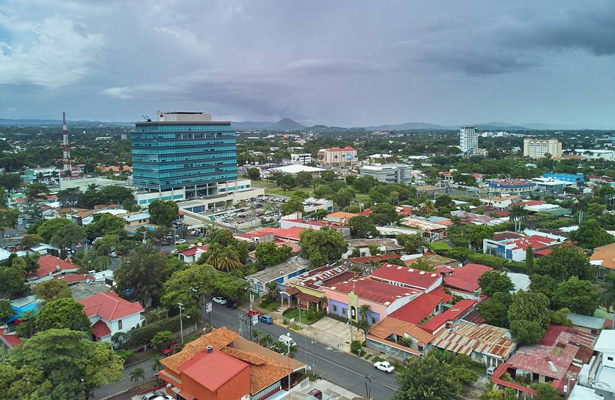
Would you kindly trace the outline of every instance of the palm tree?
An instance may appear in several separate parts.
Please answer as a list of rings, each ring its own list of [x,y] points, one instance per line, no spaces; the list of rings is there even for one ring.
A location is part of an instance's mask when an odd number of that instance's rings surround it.
[[[572,207],[572,211],[578,213],[579,219],[579,225],[583,222],[584,212],[588,210],[590,198],[589,197],[585,197],[576,200]]]
[[[274,341],[272,337],[268,334],[265,335],[260,337],[259,342],[260,345],[264,347],[268,348],[273,345]]]
[[[296,355],[298,350],[298,346],[296,345],[291,345],[288,349],[287,356],[291,358],[294,358]]]
[[[221,250],[218,255],[216,270],[217,269],[221,271],[229,272],[237,268],[241,267],[242,264],[239,258],[239,255],[237,251],[234,247],[229,245]]]
[[[528,211],[522,206],[516,205],[509,208],[510,212],[509,217],[511,221],[515,223],[515,231],[520,231],[523,223],[527,221],[528,215]]]
[[[253,329],[252,335],[252,339],[255,343],[259,343],[259,337],[261,337],[261,335],[260,331],[254,330]]]
[[[605,276],[605,280],[608,284],[605,290],[602,294],[601,302],[605,307],[608,314],[610,309],[613,309],[613,317],[612,328],[615,329],[615,273],[610,273]]]
[[[144,380],[145,378],[145,372],[143,368],[139,367],[137,367],[130,372],[130,377],[132,382],[138,383],[139,379]]]
[[[365,322],[361,324],[361,327],[364,331],[365,335],[367,335],[369,331],[370,326],[369,321],[369,317],[372,311],[370,306],[366,304],[364,304],[359,307],[358,312],[358,313],[360,317],[360,321],[365,321]]]
[[[421,210],[422,214],[426,215],[430,215],[431,214],[436,210],[435,205],[432,200],[428,200],[430,199],[424,201],[421,207]]]
[[[159,356],[157,356],[152,360],[152,364],[151,367],[154,372],[158,372],[165,368],[164,367],[161,363],[160,360],[163,358]]]

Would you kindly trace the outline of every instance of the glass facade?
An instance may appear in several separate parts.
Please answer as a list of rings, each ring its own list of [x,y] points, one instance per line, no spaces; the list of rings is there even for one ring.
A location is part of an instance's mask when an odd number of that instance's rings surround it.
[[[230,122],[168,122],[145,122],[136,124],[135,131],[131,136],[134,186],[142,189],[160,191],[185,188],[187,196],[191,197],[217,194],[216,187],[218,182],[237,180],[237,163],[236,134],[231,128]]]

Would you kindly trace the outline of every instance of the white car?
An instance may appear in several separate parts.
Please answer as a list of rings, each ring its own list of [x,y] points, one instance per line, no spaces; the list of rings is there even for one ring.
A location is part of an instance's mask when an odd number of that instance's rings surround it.
[[[280,334],[279,341],[280,342],[288,346],[296,346],[296,344],[293,338],[288,334],[284,335],[285,334],[281,335]]]
[[[215,303],[223,305],[227,303],[227,300],[225,298],[221,297],[215,297],[212,299]]]
[[[388,373],[392,373],[394,371],[395,367],[393,366],[388,362],[385,361],[375,362],[374,367],[377,369]]]
[[[188,242],[184,239],[180,239],[176,241],[176,244],[184,244]]]

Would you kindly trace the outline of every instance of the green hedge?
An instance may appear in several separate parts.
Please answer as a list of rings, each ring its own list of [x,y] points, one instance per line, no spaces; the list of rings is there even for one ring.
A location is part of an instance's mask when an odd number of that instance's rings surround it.
[[[442,254],[451,249],[451,248],[447,243],[443,242],[433,242],[428,245],[431,251],[432,251],[438,254]]]
[[[112,339],[118,348],[123,349],[135,349],[149,344],[151,340],[157,332],[167,330],[173,332],[179,331],[180,327],[180,321],[179,316],[175,316],[163,320],[139,327],[122,334],[115,334]]]

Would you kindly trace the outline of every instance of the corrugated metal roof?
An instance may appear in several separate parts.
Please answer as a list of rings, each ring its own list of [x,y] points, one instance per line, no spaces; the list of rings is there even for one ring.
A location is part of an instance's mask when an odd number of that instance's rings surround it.
[[[473,352],[485,354],[505,360],[512,352],[516,348],[516,344],[511,340],[509,330],[485,324],[478,326],[463,321],[451,328],[443,331],[433,342],[434,346],[458,353],[469,355]]]

